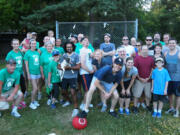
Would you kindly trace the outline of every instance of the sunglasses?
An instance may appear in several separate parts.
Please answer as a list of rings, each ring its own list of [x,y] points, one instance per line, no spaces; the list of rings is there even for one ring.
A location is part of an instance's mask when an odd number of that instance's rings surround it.
[[[130,40],[128,39],[122,39],[125,40]]]
[[[138,46],[142,46],[140,45],[134,45],[138,47]]]
[[[146,39],[146,41],[152,41],[152,39]]]

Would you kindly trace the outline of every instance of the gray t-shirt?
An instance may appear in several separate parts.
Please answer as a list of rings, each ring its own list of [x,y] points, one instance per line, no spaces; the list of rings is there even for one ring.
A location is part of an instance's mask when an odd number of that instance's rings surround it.
[[[104,51],[105,52],[115,51],[115,44],[113,43],[105,44],[107,43],[103,43],[100,45],[100,49]],[[104,58],[106,65],[112,65],[112,56],[108,55],[110,56],[106,55],[108,56],[104,56]]]
[[[127,81],[131,80],[132,76],[137,75],[138,75],[138,71],[136,67],[133,66],[128,73],[128,77],[126,76],[125,78],[125,71],[126,69],[125,64],[122,68],[121,73],[122,71],[123,81]]]
[[[63,62],[64,59],[69,58],[70,59],[69,63],[71,67],[77,66],[75,65],[80,63],[79,55],[77,53],[73,52],[69,57],[66,52],[65,55],[64,53],[62,58],[61,56],[60,62]],[[63,79],[64,78],[68,79],[73,78],[77,78],[78,72],[78,70],[65,70],[64,75]]]

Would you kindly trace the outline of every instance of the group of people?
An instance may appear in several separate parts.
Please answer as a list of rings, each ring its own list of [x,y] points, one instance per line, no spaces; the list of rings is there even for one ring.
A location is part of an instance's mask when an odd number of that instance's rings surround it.
[[[21,42],[17,39],[13,39],[11,43],[13,49],[6,55],[6,68],[0,70],[0,115],[3,110],[9,109],[9,102],[13,101],[11,115],[18,118],[22,116],[17,110],[26,107],[25,98],[28,92],[29,81],[32,85],[31,96],[31,101],[28,107],[34,110],[38,108],[40,105],[38,101],[41,100],[43,90],[41,89],[45,86],[47,97],[47,105],[54,110],[59,102],[60,102],[64,108],[72,103],[74,104],[74,108],[72,112],[72,118],[78,115],[81,117],[86,117],[89,111],[89,107],[94,107],[91,102],[93,94],[97,89],[100,99],[98,106],[101,106],[101,112],[106,112],[108,107],[107,103],[110,97],[111,99],[111,106],[108,112],[112,117],[118,117],[118,114],[123,115],[128,115],[131,113],[129,108],[130,102],[133,102],[132,113],[138,113],[140,105],[152,113],[152,117],[162,118],[163,103],[168,99],[170,108],[165,113],[173,113],[174,117],[179,117],[180,97],[180,49],[175,39],[171,38],[169,34],[163,34],[163,41],[162,41],[159,33],[154,34],[154,37],[148,35],[145,40],[145,44],[133,37],[129,40],[128,36],[123,36],[121,45],[116,49],[115,44],[111,43],[111,36],[108,32],[104,36],[104,43],[100,44],[99,49],[94,49],[88,38],[82,34],[72,35],[67,42],[62,45],[61,39],[55,39],[53,30],[49,30],[47,36],[44,37],[43,46],[40,47],[39,42],[36,41],[37,37],[37,32],[28,32],[26,38]],[[78,105],[78,95],[83,93],[83,99],[80,105]],[[119,103],[118,113],[114,110],[118,103]],[[84,92],[81,91],[81,86],[83,86]],[[153,104],[153,108],[151,107],[151,103]],[[80,113],[78,109],[82,110]],[[174,105],[174,100],[176,101]]]

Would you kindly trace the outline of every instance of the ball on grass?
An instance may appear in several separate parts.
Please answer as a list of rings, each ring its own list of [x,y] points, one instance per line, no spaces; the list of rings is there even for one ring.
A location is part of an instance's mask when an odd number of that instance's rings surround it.
[[[80,118],[77,116],[73,118],[72,123],[73,127],[78,130],[85,129],[83,128],[87,127],[87,119],[85,118]]]

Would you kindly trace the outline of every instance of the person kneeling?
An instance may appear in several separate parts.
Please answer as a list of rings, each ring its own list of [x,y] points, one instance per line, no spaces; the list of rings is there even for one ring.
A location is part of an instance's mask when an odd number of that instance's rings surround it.
[[[121,80],[122,76],[121,69],[123,65],[123,60],[120,58],[116,58],[113,64],[113,66],[107,65],[101,68],[94,74],[90,87],[89,91],[87,93],[87,97],[86,99],[84,111],[79,114],[79,117],[87,117],[87,113],[89,112],[88,108],[91,101],[92,97],[93,94],[97,87],[101,92],[102,92],[105,100],[111,97],[112,97],[111,107],[110,110],[109,114],[115,117],[118,117],[115,111],[114,110],[115,107],[119,98],[119,95],[116,89]],[[107,108],[107,105],[103,103],[103,107],[106,108]]]
[[[0,71],[0,111],[2,111],[8,109],[9,109],[9,102],[13,101],[14,103],[14,107],[12,109],[11,115],[17,118],[21,117],[21,116],[18,112],[18,108],[17,108],[19,104],[22,99],[23,95],[21,91],[20,92],[19,87],[20,75],[18,71],[15,71],[16,65],[16,61],[12,59],[9,59],[7,62],[6,67]],[[1,116],[1,112],[0,114]]]

